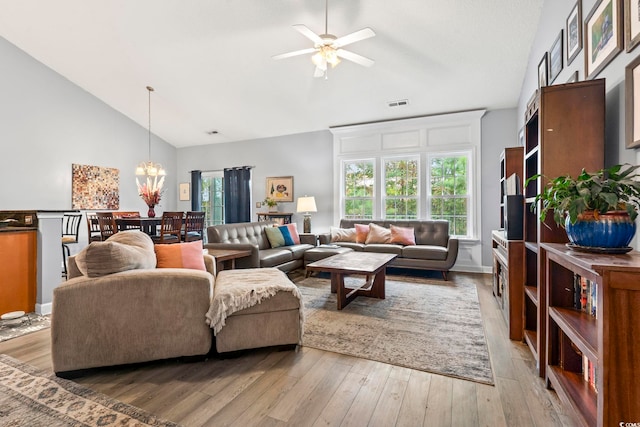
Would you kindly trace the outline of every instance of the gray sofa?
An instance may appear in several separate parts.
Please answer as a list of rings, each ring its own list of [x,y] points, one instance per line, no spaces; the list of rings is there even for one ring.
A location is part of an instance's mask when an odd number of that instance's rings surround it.
[[[272,248],[267,237],[264,228],[273,226],[274,222],[250,222],[246,223],[225,224],[207,227],[208,242],[204,247],[210,249],[234,249],[251,250],[251,256],[237,259],[235,263],[236,268],[256,268],[275,267],[285,272],[304,266],[304,252],[316,245],[316,236],[314,235],[300,233],[300,244]]]
[[[362,224],[366,225],[372,223],[387,228],[391,225],[402,227],[414,228],[415,241],[416,245],[384,244],[372,244],[345,242],[331,242],[330,232],[319,236],[319,244],[332,244],[350,248],[357,251],[392,253],[398,255],[389,265],[393,267],[433,270],[441,271],[444,279],[446,280],[446,275],[456,262],[459,244],[458,240],[449,236],[449,221],[441,220],[353,220],[341,219],[339,228],[354,228],[355,224]]]

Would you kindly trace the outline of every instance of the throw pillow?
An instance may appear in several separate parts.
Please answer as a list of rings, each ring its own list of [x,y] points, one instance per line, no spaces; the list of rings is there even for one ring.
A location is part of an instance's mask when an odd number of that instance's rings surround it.
[[[300,244],[300,238],[297,230],[297,226],[294,222],[290,224],[284,225],[278,227],[281,231],[285,240],[285,246],[293,245],[296,244]]]
[[[277,248],[285,245],[285,240],[281,230],[277,227],[265,227],[265,232],[268,240],[272,248]]]
[[[369,232],[369,225],[359,224],[355,224],[356,236],[356,243],[365,243],[366,241],[367,236]]]
[[[335,227],[330,227],[330,242],[349,242],[356,243],[356,228],[351,228],[347,229]]]
[[[189,242],[172,244],[157,244],[154,246],[157,259],[157,268],[176,268],[193,269],[206,271],[203,254],[203,246],[202,241]]]
[[[153,248],[153,242],[148,235],[138,230],[130,230],[116,233],[104,242],[94,242],[82,249],[75,257],[77,267],[84,276],[93,277],[98,277],[129,270],[138,269],[148,269],[155,268],[156,258]]]
[[[405,245],[415,245],[415,233],[413,228],[390,225],[391,238],[390,243],[393,243]]]
[[[369,232],[366,239],[365,244],[382,244],[389,243],[391,239],[391,231],[388,229],[373,223],[369,223]]]

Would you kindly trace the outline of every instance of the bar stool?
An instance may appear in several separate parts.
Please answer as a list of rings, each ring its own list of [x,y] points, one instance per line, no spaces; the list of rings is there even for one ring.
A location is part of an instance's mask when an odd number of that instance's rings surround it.
[[[82,217],[82,213],[78,214],[64,214],[63,217],[61,238],[63,257],[63,273],[64,277],[67,277],[67,259],[70,255],[70,249],[69,245],[78,243],[79,230]]]

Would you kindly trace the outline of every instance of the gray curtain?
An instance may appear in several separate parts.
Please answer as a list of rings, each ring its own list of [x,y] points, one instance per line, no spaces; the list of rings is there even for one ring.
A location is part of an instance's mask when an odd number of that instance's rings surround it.
[[[193,170],[195,171],[191,171],[191,211],[201,211],[202,204],[201,203],[201,171],[197,170]]]
[[[251,221],[251,166],[242,166],[244,167],[228,168],[224,169],[224,190],[225,200],[224,204],[225,212],[225,223],[238,223]]]

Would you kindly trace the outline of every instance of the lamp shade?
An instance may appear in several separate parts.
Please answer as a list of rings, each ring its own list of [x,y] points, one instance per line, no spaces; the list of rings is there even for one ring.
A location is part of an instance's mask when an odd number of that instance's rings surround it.
[[[299,197],[297,201],[297,212],[317,212],[317,206],[316,208],[315,198],[312,196],[305,196],[303,197]]]

